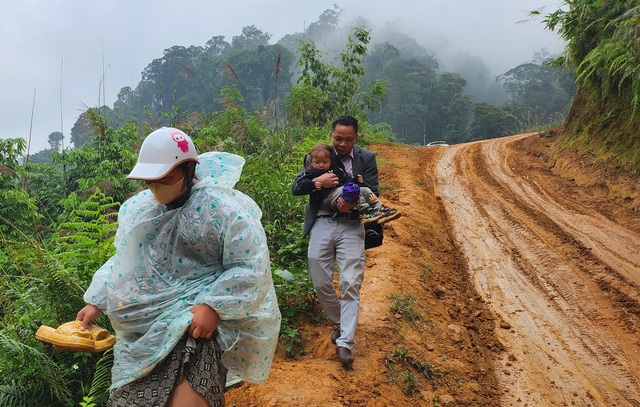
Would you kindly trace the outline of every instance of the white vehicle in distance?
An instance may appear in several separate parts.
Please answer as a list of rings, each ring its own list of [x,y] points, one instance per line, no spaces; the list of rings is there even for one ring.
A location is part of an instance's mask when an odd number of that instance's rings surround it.
[[[449,146],[449,144],[444,141],[432,141],[426,145],[426,147],[430,147],[445,146]]]

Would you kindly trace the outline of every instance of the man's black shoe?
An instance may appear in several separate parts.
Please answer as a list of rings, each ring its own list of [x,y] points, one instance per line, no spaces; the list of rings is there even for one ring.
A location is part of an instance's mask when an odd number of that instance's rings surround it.
[[[331,342],[334,344],[336,344],[337,339],[339,338],[341,333],[340,330],[340,326],[338,325],[331,335]]]
[[[353,364],[354,358],[350,349],[344,347],[338,346],[336,349],[336,354],[338,359],[345,367],[349,368]]]

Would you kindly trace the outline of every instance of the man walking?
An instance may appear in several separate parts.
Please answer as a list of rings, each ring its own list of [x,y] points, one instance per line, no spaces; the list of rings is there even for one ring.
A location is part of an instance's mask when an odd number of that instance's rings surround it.
[[[336,354],[338,359],[346,368],[350,368],[354,359],[352,351],[355,345],[355,336],[358,320],[360,301],[360,289],[364,276],[364,230],[357,212],[350,211],[354,205],[338,199],[338,213],[331,214],[320,209],[320,201],[314,198],[314,192],[319,184],[323,188],[334,188],[339,184],[338,177],[332,173],[326,173],[312,180],[303,178],[304,167],[293,182],[292,191],[294,195],[310,195],[304,219],[303,236],[310,235],[308,251],[308,266],[311,279],[320,304],[330,322],[337,325],[330,338],[337,345]],[[374,153],[356,146],[358,135],[358,121],[352,116],[339,116],[332,124],[330,135],[336,161],[354,181],[370,188],[374,194],[378,195],[379,182],[376,158]],[[336,263],[340,274],[340,299],[333,285],[333,274]]]

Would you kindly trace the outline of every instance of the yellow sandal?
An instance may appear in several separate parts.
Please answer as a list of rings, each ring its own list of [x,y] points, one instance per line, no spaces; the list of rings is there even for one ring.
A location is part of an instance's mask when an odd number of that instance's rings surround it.
[[[76,320],[62,324],[56,329],[43,325],[38,330],[35,335],[37,339],[54,345],[54,349],[63,351],[87,352],[91,353],[102,352],[112,347],[116,341],[116,337],[110,334],[107,330],[94,325],[89,325],[84,331],[80,331],[81,321]]]

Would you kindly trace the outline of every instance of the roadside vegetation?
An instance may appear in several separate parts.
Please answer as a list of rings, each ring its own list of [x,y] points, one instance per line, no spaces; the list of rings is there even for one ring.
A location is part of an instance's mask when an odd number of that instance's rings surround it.
[[[640,53],[640,0],[591,1],[587,0],[564,1],[565,6],[542,17],[547,28],[558,33],[567,43],[565,54],[556,59],[556,65],[573,66],[576,77],[577,91],[574,102],[564,124],[562,134],[562,147],[574,147],[583,153],[588,153],[600,159],[611,159],[622,167],[635,172],[640,168]]]

